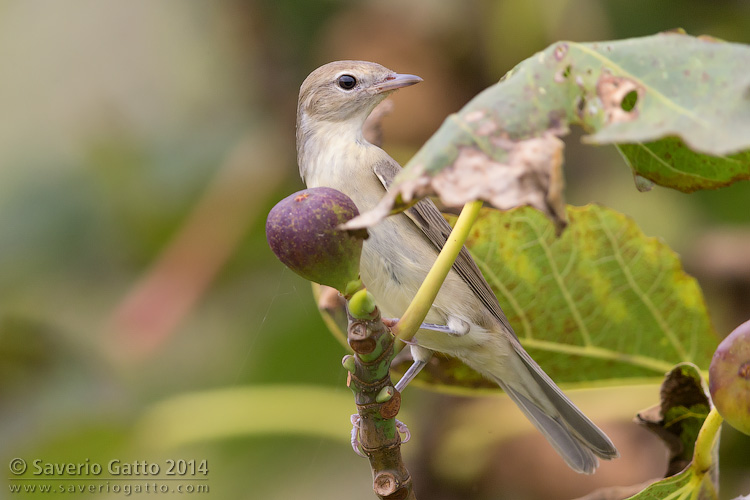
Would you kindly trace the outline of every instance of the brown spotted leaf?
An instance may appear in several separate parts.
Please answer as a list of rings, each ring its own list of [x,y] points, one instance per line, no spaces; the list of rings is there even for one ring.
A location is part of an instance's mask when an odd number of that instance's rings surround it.
[[[423,196],[435,194],[448,206],[458,206],[480,198],[501,209],[522,205],[532,205],[547,214],[559,229],[565,225],[562,192],[563,147],[558,138],[567,134],[571,125],[578,125],[590,134],[583,139],[588,144],[616,144],[636,176],[637,183],[645,188],[652,182],[684,191],[721,187],[750,177],[750,57],[750,46],[672,32],[634,39],[591,43],[559,42],[519,64],[499,82],[485,90],[447,120],[409,162],[381,206],[350,223],[351,227],[370,225],[397,208]]]

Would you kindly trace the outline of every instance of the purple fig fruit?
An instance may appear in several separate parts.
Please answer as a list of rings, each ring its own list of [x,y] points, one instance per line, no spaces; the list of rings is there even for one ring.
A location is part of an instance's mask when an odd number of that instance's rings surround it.
[[[727,423],[744,433],[750,435],[750,320],[739,326],[726,337],[720,344],[714,354],[709,369],[709,389],[714,404],[718,411]]]
[[[366,231],[353,232],[337,229],[340,225],[360,214],[352,199],[335,189],[324,187],[318,187],[297,192],[280,201],[269,213],[266,224],[266,234],[269,245],[278,258],[288,267],[306,279],[335,288],[344,294],[347,284],[359,278],[359,267],[363,241],[366,236]]]

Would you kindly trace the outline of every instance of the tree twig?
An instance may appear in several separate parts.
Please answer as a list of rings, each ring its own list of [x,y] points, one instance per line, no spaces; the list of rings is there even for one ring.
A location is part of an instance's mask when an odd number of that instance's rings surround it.
[[[401,441],[395,418],[400,408],[401,397],[392,384],[389,372],[391,361],[395,355],[394,344],[395,337],[382,322],[377,308],[372,307],[370,311],[348,311],[348,341],[356,355],[344,357],[343,363],[349,372],[349,378],[347,384],[354,393],[359,417],[360,448],[369,459],[373,476],[373,490],[381,500],[416,500],[410,475],[403,462],[400,451]]]

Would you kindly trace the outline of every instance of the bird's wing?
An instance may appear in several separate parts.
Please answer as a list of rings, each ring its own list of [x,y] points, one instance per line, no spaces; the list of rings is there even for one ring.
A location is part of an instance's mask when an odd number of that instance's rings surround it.
[[[461,277],[497,320],[510,332],[514,333],[494,294],[465,246],[463,246],[452,267]],[[425,198],[409,209],[405,213],[425,235],[438,251],[442,249],[452,229],[432,201]],[[374,166],[374,172],[387,190],[396,176],[401,171],[401,167],[393,161],[381,161]]]

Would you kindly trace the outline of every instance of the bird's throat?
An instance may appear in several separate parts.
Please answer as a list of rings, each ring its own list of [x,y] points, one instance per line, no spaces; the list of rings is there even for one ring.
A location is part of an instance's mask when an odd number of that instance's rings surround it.
[[[298,162],[301,176],[308,188],[325,186],[339,190],[354,200],[361,211],[371,209],[372,200],[363,196],[364,187],[373,182],[379,182],[373,172],[372,168],[386,152],[366,141],[363,136],[361,123],[335,122],[320,122],[311,123],[302,116],[298,124],[297,143]],[[382,196],[383,188],[381,184],[374,192]],[[365,192],[373,192],[371,188]]]

